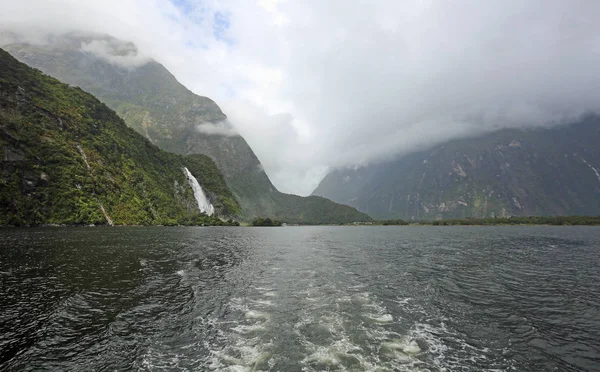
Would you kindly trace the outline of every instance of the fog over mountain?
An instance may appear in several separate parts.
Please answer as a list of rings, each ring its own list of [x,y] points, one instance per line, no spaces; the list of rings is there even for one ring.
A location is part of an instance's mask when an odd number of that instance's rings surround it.
[[[230,120],[218,130],[229,133],[239,132],[250,143],[274,183],[282,191],[308,195],[329,169],[366,164],[425,148],[446,140],[471,136],[506,127],[515,128],[549,126],[569,121],[588,111],[598,111],[600,104],[600,25],[596,19],[600,11],[599,1],[525,0],[485,2],[481,1],[348,1],[220,0],[101,0],[30,0],[0,2],[0,24],[4,31],[0,44],[21,41],[51,43],[51,36],[74,31],[104,33],[132,42],[139,50],[123,48],[117,57],[107,52],[112,46],[99,42],[81,45],[87,52],[106,57],[109,62],[133,67],[153,58],[165,65],[188,89],[217,101]]]

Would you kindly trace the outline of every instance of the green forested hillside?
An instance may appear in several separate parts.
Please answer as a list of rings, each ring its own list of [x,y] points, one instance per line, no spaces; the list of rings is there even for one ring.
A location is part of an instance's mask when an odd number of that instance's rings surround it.
[[[71,224],[161,224],[192,223],[221,224],[220,220],[200,215],[190,186],[181,169],[186,166],[203,186],[220,216],[239,214],[239,205],[227,187],[221,174],[212,160],[204,155],[183,156],[163,152],[129,127],[109,108],[91,95],[78,88],[70,87],[19,62],[0,48],[0,147],[3,153],[0,183],[0,225]]]
[[[82,45],[91,42],[102,42],[116,54],[124,51],[137,52],[135,45],[104,35],[69,34],[58,38],[48,45],[14,44],[6,46],[7,50],[19,60],[67,83],[79,86],[93,94],[117,113],[132,128],[163,150],[185,155],[192,154],[204,154],[214,160],[241,207],[241,217],[249,221],[257,216],[268,216],[285,222],[306,224],[369,221],[370,217],[350,207],[340,205],[324,198],[306,198],[279,192],[264,171],[260,161],[243,137],[232,132],[227,134],[207,134],[198,130],[198,124],[209,125],[228,125],[226,116],[215,102],[208,98],[196,95],[184,86],[162,65],[154,60],[140,65],[124,67],[108,61],[82,49]]]

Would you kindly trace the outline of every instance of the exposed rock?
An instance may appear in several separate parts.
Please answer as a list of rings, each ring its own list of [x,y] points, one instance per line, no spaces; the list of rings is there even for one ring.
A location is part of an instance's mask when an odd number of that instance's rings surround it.
[[[466,177],[466,173],[463,169],[461,165],[457,161],[453,161],[453,172],[461,177]]]
[[[6,162],[13,162],[22,161],[25,159],[24,152],[20,150],[8,148],[9,147],[5,147],[4,150],[4,156],[3,160]]]
[[[512,140],[509,145],[509,147],[514,148],[520,148],[522,147],[520,142],[517,140]]]

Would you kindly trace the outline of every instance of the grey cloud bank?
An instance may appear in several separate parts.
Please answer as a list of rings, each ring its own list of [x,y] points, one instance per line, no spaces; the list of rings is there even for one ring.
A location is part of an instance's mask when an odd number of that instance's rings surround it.
[[[283,191],[308,195],[330,168],[360,165],[420,149],[453,138],[471,136],[504,127],[548,126],[567,122],[588,111],[598,111],[600,91],[600,25],[596,19],[600,11],[600,2],[551,0],[529,1],[371,1],[367,2],[263,0],[257,3],[240,0],[190,2],[185,13],[169,1],[116,1],[34,0],[21,3],[0,2],[0,23],[13,32],[40,40],[40,35],[80,30],[106,33],[134,42],[142,54],[118,56],[113,63],[142,64],[146,55],[161,62],[192,90],[215,99],[257,154],[275,185]],[[213,34],[214,14],[227,14],[229,25],[217,39]],[[104,44],[83,45],[90,52],[112,59]]]

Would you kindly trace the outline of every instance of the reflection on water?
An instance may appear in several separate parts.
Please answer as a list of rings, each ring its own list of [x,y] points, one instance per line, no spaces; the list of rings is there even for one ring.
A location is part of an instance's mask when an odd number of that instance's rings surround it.
[[[0,234],[0,370],[234,370],[311,371],[331,370],[370,371],[468,371],[495,370],[534,371],[600,371],[600,229],[578,227],[358,227],[245,228],[152,228],[129,228],[1,229]]]

